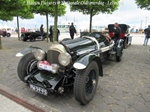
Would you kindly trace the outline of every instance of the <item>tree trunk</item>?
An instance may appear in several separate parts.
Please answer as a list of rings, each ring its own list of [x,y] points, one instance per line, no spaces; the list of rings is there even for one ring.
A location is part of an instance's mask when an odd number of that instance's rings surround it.
[[[49,30],[48,25],[49,27],[48,22],[48,13],[46,13],[46,18],[47,30],[47,36],[46,34],[47,41],[48,43],[48,36]]]
[[[55,11],[54,24],[54,41],[57,41],[57,27],[58,15],[58,3],[57,5],[58,0],[56,0],[55,4],[56,2],[55,7]]]
[[[93,9],[90,9],[90,22],[89,31],[91,34],[92,26],[92,19],[93,13]]]
[[[19,28],[20,30],[19,25],[19,17],[17,15],[17,23],[18,35],[18,40],[20,40],[20,31]]]
[[[1,36],[0,34],[0,49],[2,49],[2,45]]]

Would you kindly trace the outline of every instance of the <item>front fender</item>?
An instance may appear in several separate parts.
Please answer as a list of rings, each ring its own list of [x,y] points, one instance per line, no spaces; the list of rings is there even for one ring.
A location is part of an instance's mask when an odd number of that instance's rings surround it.
[[[85,55],[81,57],[77,60],[76,61],[73,65],[74,68],[79,70],[83,70],[86,69],[86,68],[91,61],[95,61],[97,64],[99,68],[99,72],[100,74],[98,75],[103,76],[103,70],[101,60],[102,59],[98,58],[100,57],[93,54],[87,54],[89,55]]]
[[[42,49],[38,47],[28,46],[30,47],[27,47],[22,50],[16,54],[16,57],[22,57],[27,54],[31,52],[33,52],[33,50],[38,49]]]

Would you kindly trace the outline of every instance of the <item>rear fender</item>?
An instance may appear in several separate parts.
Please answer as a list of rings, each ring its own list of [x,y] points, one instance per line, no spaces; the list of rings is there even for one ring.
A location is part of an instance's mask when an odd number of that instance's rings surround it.
[[[123,41],[123,39],[119,39],[117,43],[117,48],[119,48],[123,46],[124,39]]]
[[[95,61],[97,64],[99,68],[99,76],[103,76],[103,70],[101,60],[102,59],[98,58],[100,57],[93,54],[87,54],[89,55],[85,55],[79,58],[73,65],[74,68],[79,70],[83,70],[86,69],[86,68],[91,61]]]
[[[131,44],[132,42],[132,36],[128,35],[130,36],[127,36],[128,40],[128,44]]]
[[[30,46],[28,47],[27,47],[22,50],[16,54],[16,57],[22,57],[27,54],[33,52],[33,50],[39,49],[43,50],[41,48],[37,47]]]
[[[116,54],[117,56],[121,56],[122,55],[123,45],[124,40],[123,39],[119,39],[121,40],[118,40],[118,43],[116,49]]]

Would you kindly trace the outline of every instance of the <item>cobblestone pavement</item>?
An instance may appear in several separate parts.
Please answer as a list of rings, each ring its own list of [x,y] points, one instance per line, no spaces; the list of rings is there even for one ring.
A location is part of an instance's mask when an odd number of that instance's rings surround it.
[[[11,93],[18,96],[31,103],[34,103],[35,105],[44,109],[48,112],[150,112],[150,53],[148,53],[149,46],[133,45],[129,46],[124,52],[121,62],[107,61],[103,64],[104,72],[104,77],[99,77],[99,81],[97,91],[95,96],[93,100],[88,104],[84,106],[80,105],[75,99],[74,96],[73,91],[68,92],[63,95],[56,95],[52,94],[47,97],[34,92],[29,89],[26,84],[19,80],[17,73],[17,66],[20,59],[15,57],[16,53],[30,44],[44,48],[46,50],[50,43],[46,43],[45,41],[27,42],[23,42],[19,41],[15,38],[2,38],[3,48],[0,52],[0,84],[5,88],[9,88]]]

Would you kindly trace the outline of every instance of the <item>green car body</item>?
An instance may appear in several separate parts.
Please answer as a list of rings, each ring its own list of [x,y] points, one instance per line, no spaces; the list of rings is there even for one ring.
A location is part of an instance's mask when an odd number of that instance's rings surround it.
[[[117,44],[115,45],[113,41],[109,42],[107,40],[103,34],[99,33],[93,33],[91,34],[87,33],[80,37],[73,40],[70,40],[62,41],[59,43],[53,43],[48,51],[44,52],[41,48],[35,47],[29,46],[31,47],[26,48],[17,54],[16,56],[22,56],[22,58],[19,63],[18,66],[18,75],[21,80],[28,84],[31,89],[42,94],[46,95],[50,92],[57,92],[61,94],[62,94],[67,90],[73,87],[76,100],[80,102],[82,104],[86,104],[90,102],[94,96],[98,82],[98,78],[99,76],[103,76],[103,71],[101,59],[104,58],[108,58],[108,57],[113,55],[119,62],[122,55],[123,45],[123,41],[119,40]]]

